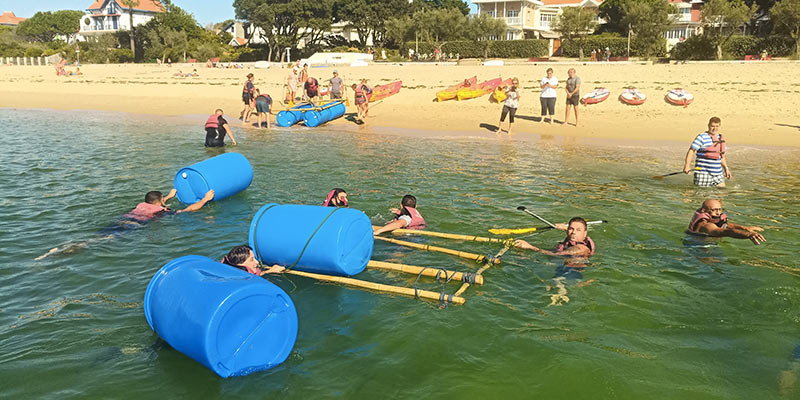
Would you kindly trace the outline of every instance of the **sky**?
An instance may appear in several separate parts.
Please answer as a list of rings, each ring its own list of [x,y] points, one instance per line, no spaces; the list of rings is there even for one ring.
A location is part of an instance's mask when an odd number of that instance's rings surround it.
[[[85,11],[87,7],[92,4],[93,0],[0,0],[0,12],[7,11],[15,12],[15,16],[29,18],[39,11],[51,11],[69,9]],[[233,0],[172,0],[174,4],[193,14],[196,20],[202,25],[218,22],[234,18],[234,11],[232,6]]]

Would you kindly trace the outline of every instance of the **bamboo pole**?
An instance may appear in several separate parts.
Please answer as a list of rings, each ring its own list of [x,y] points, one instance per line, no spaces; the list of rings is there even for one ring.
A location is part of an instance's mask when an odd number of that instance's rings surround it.
[[[450,239],[482,242],[503,243],[508,239],[491,238],[469,235],[455,234],[421,230],[401,229],[397,229],[391,232],[394,234],[405,234],[427,236],[437,237]],[[373,228],[377,228],[374,225]]]
[[[374,237],[377,239],[396,244],[422,250],[438,252],[457,256],[462,258],[471,259],[477,262],[482,262],[486,261],[486,256],[455,250],[423,244],[419,244],[411,242],[377,236]],[[495,264],[500,262],[496,259],[491,259]]]
[[[376,283],[352,278],[333,276],[286,269],[284,273],[311,278],[322,281],[340,283],[345,285],[368,289],[378,291],[405,295],[413,297],[417,296],[426,299],[439,301],[441,297],[441,293],[423,290],[416,290],[413,288],[402,287]],[[446,296],[446,300],[455,304],[464,304],[466,300],[462,297],[456,296]]]
[[[447,270],[443,270],[436,268],[429,268],[417,266],[394,263],[371,260],[367,263],[367,268],[394,271],[431,277],[435,277],[446,278],[441,274],[445,273],[447,277],[452,277],[453,280],[464,282],[465,273]],[[479,275],[475,275],[475,283],[481,285],[484,283],[483,277]]]
[[[460,296],[471,284],[466,282],[453,294],[454,298],[460,298]],[[507,252],[511,247],[507,246],[502,249],[494,256],[493,260],[497,260],[496,263],[499,263],[499,258]],[[486,262],[484,266],[479,269],[476,273],[477,276],[482,276],[482,273],[493,265],[492,263]]]

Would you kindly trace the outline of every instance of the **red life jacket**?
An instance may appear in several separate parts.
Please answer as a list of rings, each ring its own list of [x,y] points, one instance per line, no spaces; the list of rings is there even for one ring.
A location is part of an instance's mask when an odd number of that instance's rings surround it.
[[[253,94],[254,88],[255,88],[251,81],[248,79],[244,85],[243,90],[243,94],[248,94],[252,96]],[[252,87],[247,87],[250,86]]]
[[[363,86],[357,86],[354,90],[355,98],[366,98],[366,96],[363,90]]]
[[[170,210],[165,207],[159,205],[142,202],[137,205],[134,209],[125,215],[126,218],[130,218],[139,221],[146,221],[156,217],[158,213]]]
[[[719,140],[715,141],[712,136],[712,145],[704,148],[699,149],[697,152],[697,157],[708,159],[719,160],[724,155],[726,150],[726,146],[725,141],[721,134],[718,134]],[[708,135],[711,136],[711,134]]]
[[[219,128],[219,116],[215,114],[212,114],[207,120],[206,125],[205,123],[205,128],[215,128],[215,129]]]
[[[405,227],[408,229],[423,229],[426,227],[426,223],[424,219],[421,215],[416,209],[411,207],[403,206],[404,209],[408,211],[411,218],[411,222]],[[398,215],[394,220],[398,220],[400,215]]]
[[[710,221],[714,218],[708,213],[702,211],[702,207],[696,210],[696,211],[688,227],[688,231],[693,233],[697,233],[697,226],[700,222],[704,220]],[[727,223],[727,216],[724,212],[720,217],[719,221],[714,224],[721,228],[725,227]]]
[[[563,251],[571,247],[578,245],[583,245],[589,248],[590,252],[589,257],[595,253],[595,245],[592,239],[588,236],[586,236],[585,240],[581,242],[571,241],[568,237],[557,245],[556,250],[558,252]]]
[[[336,206],[331,203],[336,191],[335,190],[331,190],[327,196],[322,206],[329,206],[333,207]],[[343,207],[348,207],[348,203],[346,199],[345,198]]]

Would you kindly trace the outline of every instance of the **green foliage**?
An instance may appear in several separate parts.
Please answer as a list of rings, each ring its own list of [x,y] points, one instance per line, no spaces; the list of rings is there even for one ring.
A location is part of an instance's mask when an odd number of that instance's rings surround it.
[[[593,10],[582,7],[565,7],[562,12],[556,20],[552,31],[559,33],[561,37],[567,39],[564,41],[570,41],[576,38],[581,38],[594,30],[597,24],[594,21],[595,14]]]
[[[598,49],[604,51],[607,46],[610,50],[613,57],[627,56],[627,38],[621,36],[617,34],[609,34],[605,34],[588,36],[579,42],[575,41],[563,41],[561,47],[563,56],[568,57],[577,57],[579,54],[579,49],[582,48],[585,55],[591,54],[592,49]],[[637,55],[634,50],[634,43],[632,42],[631,55]]]
[[[23,56],[26,57],[38,57],[43,55],[44,49],[40,47],[32,46],[25,49]]]
[[[795,54],[800,54],[800,0],[782,0],[773,7],[770,11],[774,25],[774,33],[786,33],[794,39]]]
[[[670,51],[670,58],[677,60],[709,60],[715,58],[716,54],[716,48],[713,42],[705,35],[695,35],[687,38],[683,41],[676,44]]]
[[[17,34],[21,36],[27,37],[34,41],[47,42],[54,40],[55,36],[60,35],[65,35],[69,39],[78,32],[81,17],[84,13],[80,11],[72,10],[62,10],[53,12],[38,12],[32,17],[21,22],[17,28]]]
[[[543,57],[547,56],[549,44],[547,40],[533,39],[528,40],[492,41],[486,41],[489,43],[488,52],[486,56],[492,58],[520,58]],[[452,53],[454,55],[458,54],[460,58],[480,58],[485,56],[484,47],[482,43],[469,40],[460,40],[445,43],[442,47],[442,52],[448,54]],[[434,49],[433,44],[421,42],[419,45],[419,54],[432,54]],[[405,44],[406,48],[414,49],[416,45],[415,42],[409,42]]]
[[[717,50],[717,59],[722,59],[723,47],[730,38],[739,31],[742,25],[749,22],[753,18],[755,11],[755,6],[747,6],[743,0],[707,0],[701,10],[701,23],[703,27],[704,33],[715,46]]]
[[[658,56],[664,52],[666,42],[663,34],[672,27],[675,21],[675,16],[678,12],[677,8],[663,0],[639,0],[627,2],[623,6],[624,15],[622,22],[625,26],[630,26],[635,38],[635,46],[636,52],[639,56],[648,57]]]
[[[465,2],[461,0],[423,0],[419,2],[423,8],[434,9],[451,9],[459,11],[462,15],[467,16],[469,13],[469,5]]]
[[[791,37],[779,35],[773,35],[764,38],[749,36],[732,36],[723,48],[723,58],[742,59],[747,55],[759,56],[764,50],[771,56],[782,57],[791,55],[794,47],[794,41]],[[682,60],[711,60],[716,58],[716,47],[710,37],[703,35],[697,35],[688,38],[674,47],[670,53],[671,59]]]
[[[359,34],[360,47],[366,47],[369,36],[373,35],[373,43],[378,44],[384,43],[387,39],[385,22],[392,17],[399,17],[410,13],[411,7],[408,0],[335,0],[333,4],[333,17],[336,22],[347,22],[349,27],[355,30]]]
[[[598,15],[607,22],[599,27],[606,32],[623,34],[627,33],[627,24],[622,23],[625,15],[624,8],[625,4],[630,0],[604,0],[600,5]]]
[[[226,52],[220,56],[220,61],[223,62],[246,61],[254,61],[259,58],[258,55],[257,50],[253,48],[239,47],[233,49]]]

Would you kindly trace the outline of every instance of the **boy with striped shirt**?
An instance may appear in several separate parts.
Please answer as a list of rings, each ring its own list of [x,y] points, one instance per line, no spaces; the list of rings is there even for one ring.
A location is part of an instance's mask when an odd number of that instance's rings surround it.
[[[732,175],[728,167],[725,155],[726,147],[725,141],[719,132],[721,123],[720,117],[712,117],[709,121],[707,131],[700,134],[695,138],[686,154],[683,171],[687,174],[693,170],[690,165],[693,156],[696,152],[696,161],[694,171],[694,185],[698,186],[713,187],[725,187],[725,179],[731,179]]]

